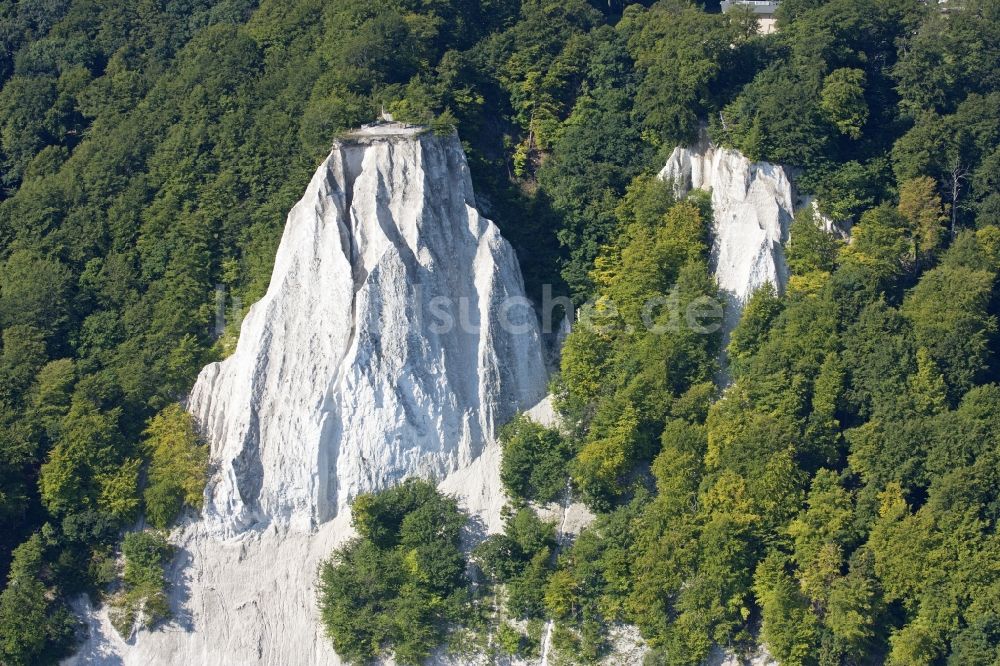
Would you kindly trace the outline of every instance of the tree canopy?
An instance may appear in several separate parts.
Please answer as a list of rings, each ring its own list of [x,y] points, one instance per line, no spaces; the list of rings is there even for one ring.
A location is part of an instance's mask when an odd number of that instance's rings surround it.
[[[250,305],[265,292],[285,216],[337,132],[373,119],[383,107],[403,120],[458,128],[482,210],[515,246],[532,299],[548,286],[586,307],[564,346],[554,389],[564,425],[557,433],[518,418],[505,433],[501,477],[514,502],[506,529],[475,554],[484,579],[468,581],[456,539],[464,517],[429,485],[407,484],[394,495],[357,498],[354,517],[361,535],[325,566],[325,622],[342,655],[360,661],[390,652],[416,663],[462,623],[519,655],[534,651],[543,620],[556,622],[551,645],[567,658],[593,662],[608,650],[611,626],[631,622],[652,647],[652,663],[698,663],[716,643],[742,651],[758,637],[785,663],[990,664],[998,658],[996,547],[997,273],[1000,268],[1000,10],[994,0],[952,0],[947,8],[917,0],[782,0],[776,34],[760,35],[748,12],[719,13],[718,2],[463,1],[192,0],[137,4],[123,0],[22,0],[0,4],[0,575],[0,662],[52,664],[68,652],[75,637],[67,599],[108,587],[118,546],[126,546],[125,595],[157,602],[168,551],[151,532],[122,533],[142,517],[164,529],[201,500],[208,454],[180,405],[201,367],[227,353],[242,314],[235,306],[223,336],[216,328],[217,294]],[[703,128],[714,142],[792,168],[797,190],[817,201],[797,215],[786,250],[791,279],[755,294],[723,355],[719,336],[684,319],[717,293],[711,270],[712,206],[698,192],[680,200],[655,175],[674,146],[693,143]],[[574,542],[557,538],[529,505],[569,498],[584,500],[598,517]],[[506,608],[493,623],[477,610],[487,596]],[[827,233],[828,220],[854,229],[849,244]],[[721,358],[734,382],[719,386]]]

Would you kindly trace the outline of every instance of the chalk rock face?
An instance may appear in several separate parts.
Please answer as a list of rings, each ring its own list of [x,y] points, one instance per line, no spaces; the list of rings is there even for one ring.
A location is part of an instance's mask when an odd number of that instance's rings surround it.
[[[742,308],[755,290],[770,281],[779,291],[784,288],[788,273],[782,248],[795,210],[795,201],[791,182],[783,167],[765,162],[752,162],[737,151],[713,146],[705,135],[695,147],[676,147],[660,174],[661,179],[673,181],[678,195],[682,196],[692,189],[710,190],[714,222],[711,259],[719,286],[728,299],[724,322],[724,332],[728,334],[738,321]]]
[[[184,522],[170,535],[177,552],[167,571],[169,601],[174,618],[156,631],[140,629],[125,641],[113,628],[106,608],[94,609],[82,601],[79,611],[89,625],[89,637],[68,664],[229,666],[236,664],[299,666],[342,663],[320,625],[316,601],[317,567],[354,533],[346,506],[358,493],[380,489],[411,475],[434,476],[443,491],[454,494],[484,532],[502,530],[505,497],[499,477],[500,445],[494,433],[516,410],[530,408],[545,396],[547,379],[536,315],[525,299],[517,258],[494,224],[478,215],[464,154],[456,136],[440,137],[398,124],[385,124],[350,134],[338,141],[289,215],[267,294],[247,312],[234,355],[203,370],[187,404],[210,443],[214,469],[201,519]]]
[[[338,515],[357,494],[382,489],[412,474],[440,479],[471,464],[494,439],[496,429],[518,410],[529,407],[545,396],[546,378],[536,317],[526,299],[516,256],[495,225],[478,214],[464,153],[456,135],[438,136],[395,123],[363,129],[338,140],[288,217],[268,291],[245,316],[235,354],[202,370],[187,404],[209,442],[217,470],[206,492],[204,519],[215,534],[232,535],[264,524],[306,532]]]

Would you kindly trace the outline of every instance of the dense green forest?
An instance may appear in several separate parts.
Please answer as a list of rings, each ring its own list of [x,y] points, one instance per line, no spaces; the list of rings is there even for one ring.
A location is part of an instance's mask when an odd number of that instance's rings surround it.
[[[532,651],[542,619],[555,620],[554,647],[565,658],[586,663],[606,652],[609,627],[634,623],[652,647],[651,663],[698,664],[714,642],[744,650],[759,635],[782,664],[992,664],[1000,660],[1000,459],[1000,369],[996,356],[1000,243],[1000,5],[994,0],[950,0],[946,9],[916,0],[782,0],[777,35],[758,35],[748,12],[719,13],[718,3],[556,0],[129,0],[0,0],[0,579],[0,664],[48,664],[71,650],[77,627],[67,603],[82,592],[101,594],[116,577],[123,627],[140,597],[157,605],[168,548],[157,533],[122,538],[141,516],[161,530],[200,500],[208,456],[179,405],[202,365],[223,355],[233,333],[214,330],[217,284],[235,301],[251,304],[264,293],[284,218],[338,131],[372,120],[382,106],[405,120],[455,126],[464,141],[481,204],[518,251],[530,296],[549,283],[580,302],[593,298],[602,327],[577,329],[566,342],[557,388],[563,433],[517,421],[505,431],[503,479],[515,500],[506,529],[474,552],[475,582],[454,560],[458,514],[451,502],[416,485],[355,512],[361,535],[325,568],[325,620],[343,653],[361,661],[388,648],[415,662],[465,617],[492,649]],[[786,252],[793,275],[787,293],[756,293],[730,343],[732,386],[717,387],[719,338],[682,329],[656,336],[627,325],[647,297],[675,295],[683,304],[717,292],[708,265],[711,208],[699,194],[677,202],[668,186],[651,178],[675,144],[692,142],[704,124],[716,142],[795,168],[800,189],[816,195],[825,216],[856,223],[850,245],[826,235],[807,212],[796,220]],[[526,502],[560,499],[567,483],[599,516],[574,544],[560,549]],[[360,566],[371,555],[400,573],[373,594],[371,626],[348,626]],[[487,605],[505,599],[501,614],[457,610]],[[421,578],[424,552],[444,567]],[[427,629],[418,637],[399,632],[410,620]],[[127,566],[116,572],[115,553],[123,547]]]

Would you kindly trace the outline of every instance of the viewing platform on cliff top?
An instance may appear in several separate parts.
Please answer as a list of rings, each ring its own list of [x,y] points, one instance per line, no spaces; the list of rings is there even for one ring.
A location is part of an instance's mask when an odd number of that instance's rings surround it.
[[[430,128],[424,125],[416,125],[397,121],[389,114],[383,111],[375,122],[362,125],[360,128],[340,133],[337,138],[342,142],[349,143],[367,143],[381,139],[407,139],[415,137],[427,132]]]

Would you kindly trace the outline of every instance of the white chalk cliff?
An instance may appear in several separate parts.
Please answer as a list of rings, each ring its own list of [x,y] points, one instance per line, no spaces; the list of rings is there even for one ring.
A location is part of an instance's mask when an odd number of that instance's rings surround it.
[[[714,146],[704,134],[696,146],[675,148],[659,177],[673,182],[678,195],[682,196],[692,189],[710,190],[713,215],[711,262],[720,288],[728,300],[724,321],[724,332],[728,334],[738,321],[742,308],[755,290],[769,282],[779,290],[784,288],[788,276],[782,246],[788,237],[788,230],[794,214],[795,202],[792,183],[783,167],[765,162],[752,162],[738,151]]]
[[[466,161],[456,136],[443,137],[389,124],[338,142],[289,216],[267,295],[247,313],[234,356],[204,369],[191,394],[189,409],[202,426],[220,471],[207,492],[206,519],[229,533],[263,523],[309,529],[331,518],[359,493],[385,488],[410,475],[442,478],[477,459],[499,425],[543,396],[546,382],[534,312],[526,301],[516,256],[495,225],[478,214]]]
[[[545,396],[547,379],[536,316],[526,299],[516,256],[495,225],[478,213],[464,153],[456,135],[439,136],[397,123],[364,129],[338,140],[288,217],[267,293],[246,315],[235,354],[202,370],[188,402],[210,445],[213,470],[201,519],[178,529],[172,538],[181,552],[170,573],[175,620],[155,632],[141,631],[126,642],[115,634],[103,612],[90,612],[91,638],[74,660],[78,663],[189,664],[338,664],[316,617],[314,581],[317,563],[350,534],[348,503],[360,493],[382,489],[411,475],[437,479],[490,529],[500,528],[504,496],[498,479],[499,451],[495,431],[518,410],[529,408]]]
[[[503,528],[500,510],[506,500],[499,479],[500,450],[495,430],[518,409],[528,409],[545,396],[546,374],[537,322],[526,302],[516,257],[493,223],[479,216],[462,148],[455,135],[441,137],[395,123],[350,133],[336,143],[288,217],[267,294],[246,315],[235,354],[202,370],[188,403],[212,448],[213,471],[201,517],[177,528],[171,537],[179,552],[168,572],[173,619],[162,627],[122,639],[111,626],[105,610],[80,607],[91,632],[72,664],[281,665],[340,664],[318,621],[315,598],[316,566],[352,534],[347,504],[359,493],[384,488],[408,476],[434,477],[492,532]],[[751,162],[738,152],[714,147],[705,138],[697,147],[676,149],[661,173],[683,194],[692,189],[710,189],[714,214],[712,261],[719,284],[730,302],[724,326],[730,331],[750,294],[767,281],[782,289],[787,277],[782,251],[795,203],[792,185],[781,166]],[[575,505],[550,512],[564,533],[577,532],[591,516]],[[614,639],[628,664],[641,660],[643,643],[627,631]],[[545,400],[529,412],[539,421],[552,423],[551,403]],[[729,663],[724,653],[711,663]]]

